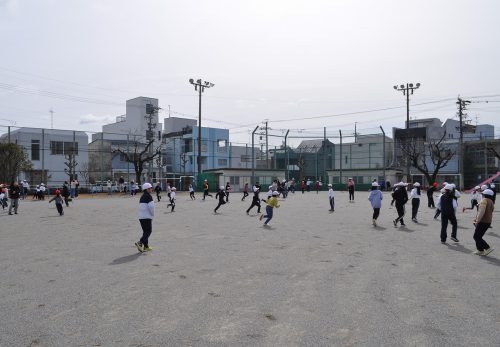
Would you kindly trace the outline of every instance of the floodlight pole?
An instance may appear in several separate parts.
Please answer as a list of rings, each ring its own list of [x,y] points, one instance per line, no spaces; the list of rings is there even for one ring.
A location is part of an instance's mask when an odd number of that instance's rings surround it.
[[[383,170],[384,184],[387,188],[386,177],[386,153],[385,149],[386,145],[385,132],[381,125],[380,128],[383,134]],[[382,188],[385,190],[385,187]]]
[[[415,86],[414,87],[413,83],[406,83],[406,86],[402,84],[399,87],[396,85],[393,87],[395,90],[402,91],[404,96],[405,94],[406,96],[407,115],[406,128],[406,139],[408,142],[409,136],[410,138],[409,126],[410,122],[409,113],[409,98],[410,92],[412,95],[414,90],[419,88],[421,84],[417,82]],[[410,183],[411,179],[410,166],[410,161],[408,157],[406,158],[407,170],[407,183]]]
[[[285,165],[285,177],[288,182],[289,176],[288,167],[289,163],[288,158],[287,139],[290,129],[289,131],[288,129],[285,135],[285,144],[284,142],[285,148],[285,159],[284,157]]]
[[[255,155],[254,138],[255,132],[258,130],[259,126],[256,126],[256,127],[252,133],[252,184],[255,185]]]
[[[196,91],[198,91],[199,95],[199,106],[198,129],[198,148],[197,165],[198,177],[200,176],[202,171],[201,168],[201,133],[202,129],[201,124],[201,109],[202,91],[203,93],[205,88],[209,88],[214,86],[214,84],[210,82],[204,81],[200,79],[194,81],[194,79],[190,79],[189,82],[193,85],[194,85]]]

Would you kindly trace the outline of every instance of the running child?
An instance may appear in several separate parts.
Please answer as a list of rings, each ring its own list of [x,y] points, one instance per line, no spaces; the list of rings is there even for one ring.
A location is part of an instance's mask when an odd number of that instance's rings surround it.
[[[379,216],[380,212],[381,205],[383,198],[382,192],[378,189],[379,185],[377,181],[372,183],[371,191],[368,198],[372,206],[373,210],[372,222],[373,226],[377,226],[376,221]]]
[[[455,242],[460,242],[457,238],[457,222],[455,213],[457,205],[453,191],[454,187],[450,184],[447,184],[444,188],[444,194],[439,198],[437,206],[441,212],[441,243],[444,244],[446,243],[448,222],[452,223],[452,231],[450,239]]]
[[[50,204],[53,201],[55,201],[55,204],[58,212],[60,216],[64,215],[63,208],[63,198],[59,189],[55,191],[55,196],[51,199],[49,201]]]
[[[217,213],[217,211],[220,207],[222,205],[226,203],[225,198],[224,186],[220,186],[220,188],[216,194],[215,199],[219,198],[219,202],[217,206],[214,210],[214,213]]]
[[[161,191],[162,191],[160,182],[157,182],[155,187],[154,189],[156,193],[158,203],[159,201],[160,203],[161,197]]]
[[[410,194],[411,202],[412,200],[412,221],[416,223],[418,222],[417,219],[418,210],[420,205],[421,191],[419,182],[415,182],[413,186],[414,186]]]
[[[260,220],[262,220],[265,216],[266,220],[264,223],[264,226],[268,226],[270,221],[273,217],[273,209],[275,208],[279,208],[280,206],[278,203],[277,197],[279,193],[277,191],[273,191],[271,199],[270,197],[266,202],[266,215],[262,214],[261,213]]]
[[[243,191],[243,196],[241,200],[242,201],[244,201],[247,196],[249,195],[248,192],[248,183],[245,183]]]
[[[250,210],[255,206],[258,208],[257,213],[261,213],[260,212],[261,207],[259,194],[260,190],[260,186],[259,185],[255,185],[253,189],[254,193],[253,200],[252,198],[252,203],[248,209],[247,209],[246,213],[249,214]]]
[[[194,189],[192,184],[189,184],[189,189],[188,187],[189,193],[191,200],[195,200],[196,198],[195,199],[195,194]]]
[[[139,242],[138,240],[135,244],[140,253],[152,250],[148,242],[150,236],[152,232],[152,221],[154,216],[154,212],[155,208],[154,201],[151,195],[153,189],[151,183],[145,183],[142,186],[143,194],[140,199],[139,206],[139,211],[138,215],[142,230],[143,234]]]
[[[170,197],[170,203],[166,206],[169,207],[171,206],[171,212],[174,212],[175,207],[176,193],[176,188],[174,187],[171,188]]]
[[[334,212],[334,192],[332,186],[332,184],[328,184],[328,195],[329,199],[330,209],[329,211]]]
[[[477,186],[473,188],[473,191],[471,197],[471,207],[469,208],[465,207],[461,210],[464,214],[465,210],[473,210],[475,206],[477,210],[478,208],[480,200],[481,202],[481,197],[480,188],[481,187]]]
[[[475,232],[473,237],[476,243],[477,251],[473,253],[475,254],[483,256],[487,255],[494,250],[483,240],[483,236],[490,226],[492,219],[492,215],[494,208],[494,204],[493,199],[494,193],[491,189],[487,189],[482,192],[484,197],[479,205],[478,210],[476,217],[474,221],[475,228]]]

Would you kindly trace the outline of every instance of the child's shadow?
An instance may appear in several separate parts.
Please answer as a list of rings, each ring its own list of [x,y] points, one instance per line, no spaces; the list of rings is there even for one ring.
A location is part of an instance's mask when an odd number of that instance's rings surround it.
[[[488,236],[492,236],[495,237],[500,238],[500,236],[492,232],[487,233]]]
[[[140,252],[136,253],[126,256],[115,259],[109,264],[107,265],[117,265],[127,263],[135,260],[142,255],[142,253],[138,253]]]
[[[387,230],[387,228],[383,227],[376,225],[378,226],[374,226],[374,229],[379,230]]]
[[[400,228],[400,230],[405,232],[410,233],[414,232],[414,230],[408,228],[407,225],[403,225],[405,226],[400,226],[399,230]]]
[[[450,249],[464,253],[469,254],[470,254],[473,252],[472,250],[465,247],[460,244],[457,243],[453,244],[448,244],[447,242],[446,246]]]

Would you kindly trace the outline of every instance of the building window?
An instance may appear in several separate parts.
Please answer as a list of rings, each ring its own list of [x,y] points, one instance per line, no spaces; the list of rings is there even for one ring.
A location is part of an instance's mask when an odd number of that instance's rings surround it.
[[[251,162],[251,156],[249,155],[241,155],[241,162]]]
[[[227,159],[218,159],[218,165],[221,166],[227,166]]]
[[[72,155],[70,154],[78,155],[78,142],[64,142],[64,154],[67,155]]]
[[[40,141],[38,140],[32,140],[31,143],[31,160],[36,160],[36,161],[40,160]]]
[[[347,165],[348,161],[348,157],[346,154],[345,158],[345,162]]]
[[[217,151],[220,152],[227,152],[227,141],[223,139],[219,139],[217,142]]]
[[[51,154],[54,155],[63,155],[64,151],[64,142],[60,141],[51,141],[50,144]]]
[[[230,184],[234,186],[239,186],[240,182],[240,177],[238,176],[230,176],[229,179]]]

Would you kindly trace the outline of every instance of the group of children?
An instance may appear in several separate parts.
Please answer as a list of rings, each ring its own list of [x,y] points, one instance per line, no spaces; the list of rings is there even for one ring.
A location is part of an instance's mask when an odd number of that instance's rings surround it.
[[[477,209],[477,214],[474,220],[475,231],[474,236],[478,255],[487,255],[493,251],[483,238],[486,231],[491,227],[492,215],[496,194],[494,185],[474,188],[471,197],[471,207],[464,207],[462,211]],[[458,243],[456,211],[458,205],[457,201],[460,195],[454,184],[450,184],[445,182],[437,199],[435,220],[441,215],[441,242],[446,244],[448,223],[452,225],[451,240]],[[279,207],[278,198],[281,194],[285,198],[290,186],[287,181],[276,181],[269,186],[266,199],[259,198],[261,187],[258,182],[252,187],[252,203],[246,211],[247,215],[256,206],[259,219],[264,221],[264,226],[269,226],[274,214],[274,209]],[[398,216],[393,221],[394,226],[405,226],[404,217],[406,212],[405,205],[411,199],[412,212],[411,218],[413,222],[418,223],[417,219],[422,191],[419,183],[414,183],[409,196],[407,190],[408,184],[403,181],[394,185],[392,196]],[[151,196],[153,189],[152,184],[146,183],[142,186],[143,194],[140,199],[139,218],[143,233],[141,239],[135,244],[139,251],[143,252],[151,250],[148,240],[152,230],[152,221],[154,214],[154,202]],[[382,205],[383,196],[379,183],[373,180],[368,198],[373,209],[372,224],[376,227]],[[217,205],[214,209],[214,214],[217,214],[221,206],[229,202],[229,194],[232,189],[229,182],[224,186],[220,186],[215,196],[218,201]],[[168,185],[167,194],[170,202],[167,206],[174,212],[176,196],[176,188]],[[335,212],[335,193],[331,184],[328,185],[329,212]],[[55,201],[59,214],[64,215],[62,204],[64,200],[60,191],[56,191],[56,196],[48,202]],[[433,192],[437,191],[437,185],[433,184],[429,189],[427,193],[429,200],[428,206],[434,209],[434,199]],[[349,201],[354,202],[354,182],[350,178],[348,183]],[[204,181],[203,201],[208,196],[212,197],[207,180]],[[245,184],[242,201],[249,195],[249,186]],[[154,189],[157,194],[157,201],[161,200],[160,193],[161,189],[158,184]],[[191,200],[195,200],[194,189],[190,184],[189,193]],[[265,213],[261,213],[261,202],[265,203]]]
[[[493,251],[483,238],[486,231],[491,227],[492,217],[496,195],[495,184],[489,186],[485,185],[475,187],[471,196],[471,208],[465,207],[461,211],[477,209],[477,213],[474,221],[475,231],[473,237],[476,243],[477,250],[475,254],[483,256],[487,255]],[[448,223],[452,225],[452,229],[450,238],[453,242],[458,243],[457,233],[458,225],[456,217],[456,212],[458,205],[458,199],[461,195],[454,184],[445,182],[444,183],[437,201],[437,208],[434,220],[441,216],[441,229],[440,238],[442,244],[446,244]],[[393,222],[395,228],[399,222],[401,226],[405,226],[403,218],[405,214],[405,204],[409,201],[407,190],[408,183],[401,182],[396,184],[392,195],[396,208],[398,216]],[[376,221],[380,213],[381,204],[383,197],[381,193],[378,189],[379,185],[377,182],[373,182],[371,191],[368,198],[370,201],[374,212],[372,219],[373,225],[376,226]],[[420,204],[421,192],[420,183],[416,182],[413,186],[410,195],[412,206],[412,221],[418,223],[417,216]],[[431,192],[436,191],[437,185],[433,185]],[[434,202],[429,204],[429,208],[434,208]],[[428,196],[430,199],[434,200],[434,195]]]

